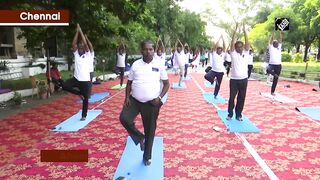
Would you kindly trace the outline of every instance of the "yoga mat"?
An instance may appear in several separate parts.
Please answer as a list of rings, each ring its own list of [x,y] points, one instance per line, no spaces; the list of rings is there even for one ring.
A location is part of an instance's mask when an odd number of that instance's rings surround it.
[[[205,100],[209,103],[216,104],[225,104],[226,102],[226,101],[222,96],[218,95],[217,94],[217,99],[215,99],[213,93],[210,93],[207,92],[203,93],[203,96]]]
[[[273,100],[275,100],[282,103],[295,103],[299,102],[291,98],[285,96],[278,93],[275,93],[275,96],[274,96],[269,93],[260,93],[261,95],[269,98]]]
[[[306,115],[312,118],[312,119],[319,120],[320,122],[320,106],[318,107],[298,107],[295,109]]]
[[[99,115],[102,113],[102,110],[88,110],[86,120],[82,121],[80,121],[82,110],[80,110],[80,111],[71,117],[62,122],[53,128],[52,131],[61,132],[72,132],[77,131],[83,128],[87,125]]]
[[[111,89],[118,89],[118,90],[126,88],[126,84],[123,84],[120,88],[120,84],[119,84],[117,85],[116,85],[110,88]]]
[[[92,97],[89,99],[89,103],[94,103],[99,101],[105,98],[106,97],[107,97],[111,94],[107,92],[103,92],[101,93],[96,93],[90,96]],[[82,100],[79,100],[78,103],[82,103]]]
[[[178,83],[173,83],[172,86],[173,89],[185,89],[186,88],[186,84],[183,82],[181,82],[181,86],[178,86]]]
[[[248,118],[243,115],[242,120],[243,118],[243,121],[239,121],[235,119],[235,117],[232,118],[232,120],[226,120],[228,114],[227,110],[217,110],[218,114],[218,115],[222,120],[223,122],[226,126],[229,132],[240,132],[238,133],[245,132],[253,132],[257,133],[261,131],[261,130],[256,127]]]
[[[130,174],[131,180],[163,180],[164,176],[164,169],[163,148],[163,137],[155,137],[152,150],[152,154],[151,165],[147,166],[143,165],[143,151],[140,150],[140,145],[135,145],[131,137],[128,136],[126,146],[122,155],[116,171],[114,175],[113,180],[115,180],[120,177],[126,177],[129,172]]]

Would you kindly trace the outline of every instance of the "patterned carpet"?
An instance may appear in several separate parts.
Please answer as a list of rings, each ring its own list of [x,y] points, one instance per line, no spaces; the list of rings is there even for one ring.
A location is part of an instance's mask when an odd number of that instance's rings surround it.
[[[313,86],[307,84],[280,80],[277,92],[298,101],[298,103],[285,104],[274,102],[267,98],[260,95],[260,92],[270,92],[270,87],[263,81],[249,81],[244,113],[263,132],[259,133],[246,133],[236,134],[227,132],[224,125],[217,115],[216,109],[227,109],[227,104],[214,106],[206,103],[202,96],[202,90],[206,92],[212,92],[213,88],[207,88],[204,83],[203,74],[192,73],[192,80],[185,81],[187,89],[170,89],[167,103],[162,107],[158,121],[157,136],[164,136],[164,147],[165,179],[172,180],[206,179],[269,179],[269,176],[248,150],[246,142],[250,144],[261,159],[279,179],[320,179],[320,123],[313,120],[295,110],[296,106],[320,106],[319,92],[312,91]],[[124,99],[125,90],[108,90],[112,86],[118,84],[117,80],[94,86],[94,92],[103,92],[107,91],[111,94],[107,101],[90,104],[89,108],[103,109],[103,113],[83,129],[78,132],[66,133],[56,133],[48,130],[75,113],[81,108],[81,104],[77,104],[78,97],[73,95],[66,95],[55,101],[42,105],[9,118],[0,121],[0,179],[112,179],[125,145],[127,134],[118,119]],[[89,149],[89,163],[46,163],[40,162],[39,152],[44,149]],[[229,80],[224,78],[220,93],[224,98],[228,99],[229,87]],[[177,82],[179,77],[171,74],[170,82]],[[214,125],[222,128],[221,133],[213,130]],[[137,120],[138,127],[142,128],[140,116]],[[290,83],[290,88],[284,87]]]

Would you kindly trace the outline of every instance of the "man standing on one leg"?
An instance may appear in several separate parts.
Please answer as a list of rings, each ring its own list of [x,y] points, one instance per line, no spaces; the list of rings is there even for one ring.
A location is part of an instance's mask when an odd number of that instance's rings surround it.
[[[189,65],[189,59],[190,55],[189,48],[188,44],[186,43],[184,47],[186,48],[184,48],[185,54],[185,65],[184,74],[184,78],[188,77],[187,76],[188,69]]]
[[[120,116],[120,120],[122,124],[126,129],[136,145],[140,143],[141,150],[144,151],[143,158],[143,163],[147,166],[151,164],[151,157],[152,149],[156,128],[156,123],[161,105],[162,105],[161,99],[165,95],[169,88],[169,82],[166,70],[160,62],[153,59],[154,55],[154,44],[150,40],[146,40],[141,43],[141,50],[143,58],[134,62],[129,73],[126,91],[126,96],[123,108]],[[141,115],[144,129],[144,134],[139,131],[135,126],[134,120],[140,112]],[[163,89],[160,88],[160,79],[163,83]]]
[[[91,56],[90,50],[84,35],[81,29],[79,24],[77,24],[76,34],[75,35],[73,40],[72,45],[75,61],[75,67],[74,76],[73,78],[68,80],[64,83],[63,84],[63,89],[74,94],[81,96],[83,101],[82,114],[82,116],[80,120],[85,120],[87,115],[88,106],[88,102],[90,86],[90,68],[92,64],[93,63],[91,59],[92,55]],[[79,34],[81,39],[81,43],[77,44]],[[73,88],[75,88],[76,87],[80,89],[78,90]]]
[[[212,69],[204,76],[206,80],[207,80],[213,84],[213,83],[216,78],[216,83],[214,93],[214,98],[216,99],[220,89],[220,87],[224,73],[224,66],[225,48],[225,44],[222,34],[219,39],[216,43],[213,49],[212,53],[209,54],[211,62],[212,66],[211,64]],[[218,46],[220,39],[222,39],[223,41],[223,48]]]
[[[231,120],[233,116],[234,104],[235,97],[237,96],[237,103],[235,108],[236,118],[237,120],[242,121],[242,113],[245,101],[247,87],[248,77],[248,66],[249,50],[250,46],[245,28],[245,25],[243,25],[243,30],[245,38],[245,43],[244,45],[242,41],[238,41],[234,43],[235,39],[235,32],[237,31],[238,23],[234,32],[232,36],[231,47],[231,61],[232,65],[230,83],[230,95],[228,105],[228,115],[227,120]],[[243,50],[243,45],[244,47],[245,50]]]
[[[282,65],[281,67],[282,59],[281,49],[282,45],[282,35],[280,30],[279,33],[279,41],[275,40],[274,39],[274,32],[273,32],[269,42],[269,48],[268,46],[270,56],[269,65],[268,70],[267,68],[267,73],[273,75],[273,80],[271,90],[271,94],[274,95],[275,95],[274,93],[278,82],[279,74],[280,76]]]
[[[117,60],[116,69],[117,67],[119,74],[120,72],[120,86],[121,88],[123,84],[124,74],[125,68],[127,55],[126,54],[125,46],[122,44],[118,47],[117,52]]]
[[[179,67],[180,73],[180,77],[178,85],[181,86],[181,83],[183,78],[186,61],[186,59],[184,51],[183,45],[180,41],[179,39],[176,45],[176,50],[174,56],[174,62],[175,62],[177,67]]]

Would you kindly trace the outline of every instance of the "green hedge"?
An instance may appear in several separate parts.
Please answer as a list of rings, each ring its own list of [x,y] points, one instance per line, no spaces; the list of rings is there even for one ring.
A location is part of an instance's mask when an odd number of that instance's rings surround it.
[[[14,91],[19,90],[28,89],[32,88],[32,86],[31,79],[29,78],[23,78],[25,79],[13,80],[3,80],[1,87],[1,88],[5,89],[9,88],[7,89],[16,90]]]
[[[292,56],[287,52],[282,52],[282,62],[290,62],[292,60]]]

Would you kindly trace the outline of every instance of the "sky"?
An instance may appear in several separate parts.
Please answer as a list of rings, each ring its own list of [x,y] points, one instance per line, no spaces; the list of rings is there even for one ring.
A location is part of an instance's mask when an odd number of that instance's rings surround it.
[[[219,38],[221,34],[227,35],[224,32],[224,30],[215,26],[208,21],[205,20],[207,19],[203,16],[204,14],[203,12],[208,8],[212,9],[215,13],[217,18],[222,19],[228,21],[232,21],[232,18],[227,16],[224,12],[220,7],[220,0],[183,0],[182,2],[178,2],[178,6],[179,4],[183,9],[187,9],[193,12],[198,13],[200,14],[203,20],[207,22],[206,31],[207,35],[215,40]],[[257,10],[252,10],[251,15],[251,16],[255,15],[255,13],[259,10],[255,9]],[[277,0],[271,0],[274,2],[271,4],[278,4]]]

